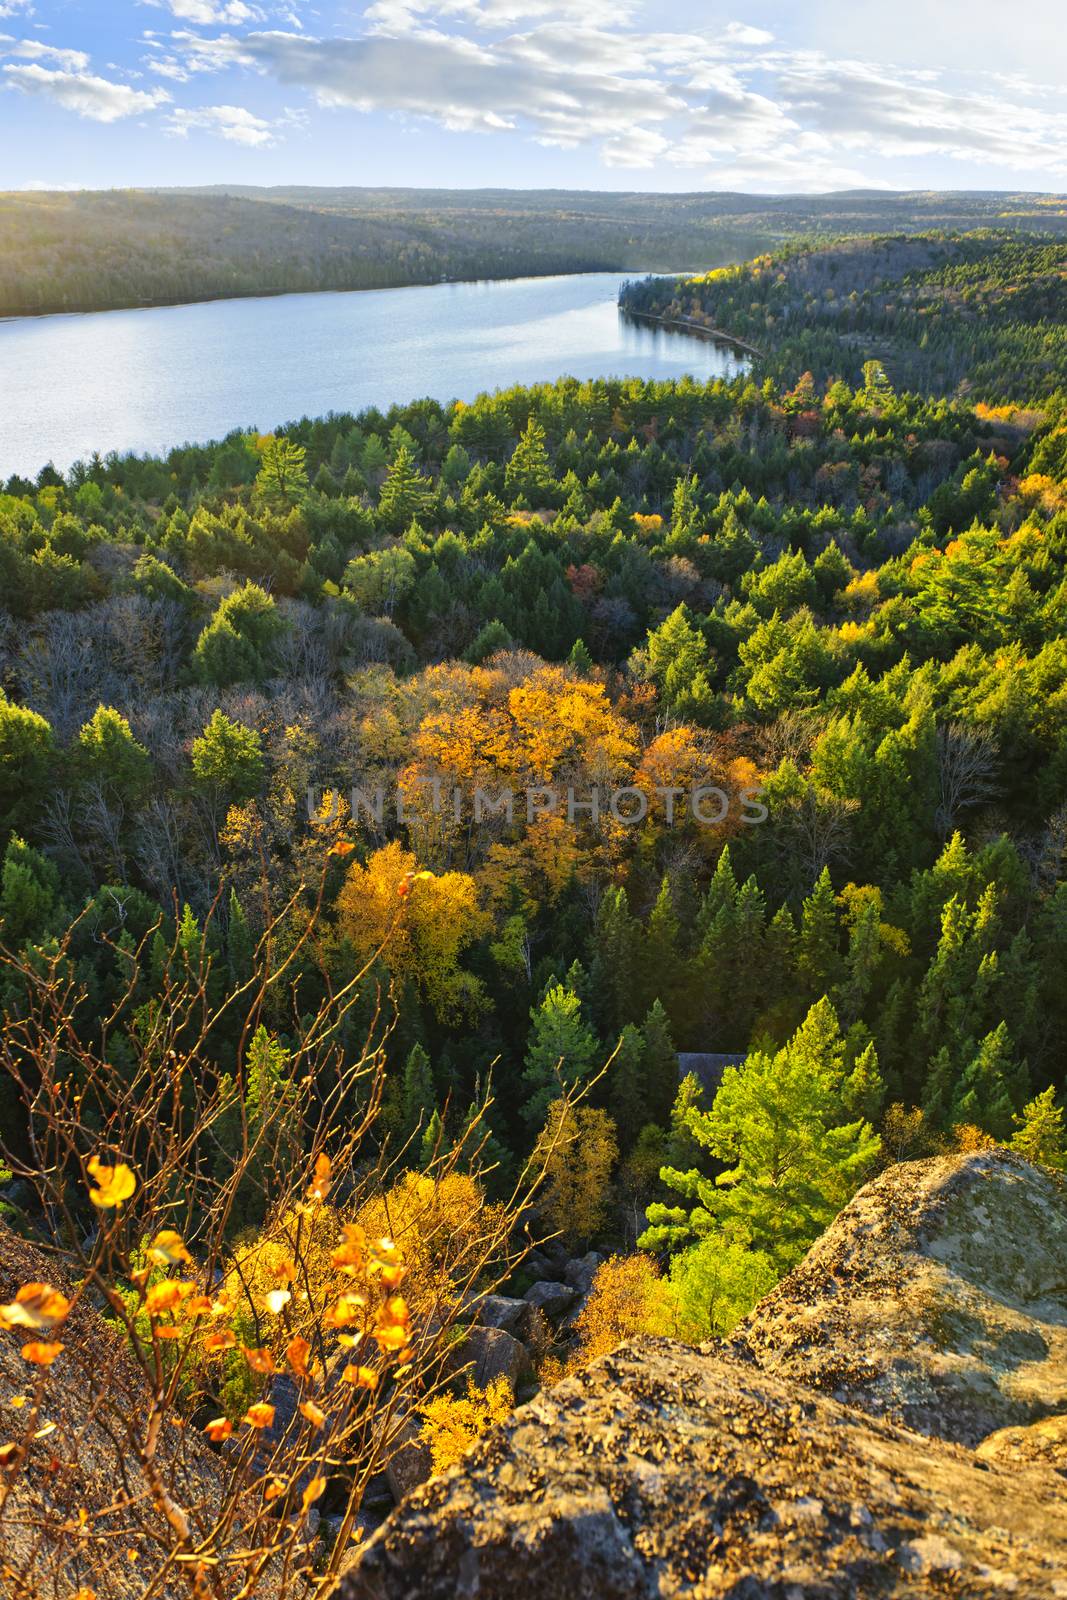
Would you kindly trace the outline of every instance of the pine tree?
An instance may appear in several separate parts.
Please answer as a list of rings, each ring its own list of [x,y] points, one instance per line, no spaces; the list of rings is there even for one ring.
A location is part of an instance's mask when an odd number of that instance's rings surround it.
[[[679,923],[675,913],[669,879],[665,875],[647,925],[635,973],[641,1008],[646,1009],[657,1001],[662,1001],[666,1009],[673,1014],[675,1000],[681,986],[682,966],[679,949]]]
[[[646,1101],[650,1118],[661,1126],[667,1126],[676,1099],[678,1086],[678,1056],[673,1043],[667,1014],[661,1002],[657,999],[646,1014],[641,1029],[644,1047],[643,1067]]]
[[[1064,1111],[1056,1103],[1054,1086],[1050,1086],[1026,1105],[1021,1113],[1013,1116],[1016,1131],[1010,1141],[1010,1147],[1032,1162],[1050,1167],[1058,1171],[1067,1171],[1067,1130],[1064,1125]]]
[[[524,497],[532,506],[543,502],[544,495],[554,489],[554,481],[549,460],[544,429],[536,419],[531,417],[508,462],[505,472],[505,491],[511,500]]]
[[[589,980],[592,1012],[596,1025],[605,1037],[615,1037],[627,1022],[634,1021],[640,1013],[635,995],[635,976],[639,935],[639,925],[631,915],[625,888],[608,887],[600,902],[593,938]]]
[[[549,1105],[558,1097],[561,1087],[573,1087],[588,1075],[594,1059],[596,1045],[592,1033],[582,1020],[580,999],[572,990],[558,984],[549,988],[540,1006],[532,1009],[533,1034],[528,1047],[523,1079],[529,1094],[521,1110],[524,1119],[531,1128],[543,1126]]]
[[[838,909],[828,868],[824,868],[810,894],[803,902],[797,956],[799,972],[811,1001],[830,994],[840,980],[844,970],[839,949]]]
[[[1007,1138],[1014,1120],[1014,1110],[1025,1084],[1025,1070],[1015,1059],[1011,1038],[1006,1024],[1002,1022],[981,1040],[977,1050],[960,1077],[951,1105],[951,1117],[954,1124],[974,1124],[997,1139]]]
[[[623,1030],[614,1057],[609,1066],[607,1087],[608,1107],[617,1128],[621,1147],[624,1153],[630,1150],[649,1117],[645,1087],[644,1067],[645,1047],[641,1032],[629,1023]]]
[[[388,470],[379,495],[378,513],[383,526],[391,532],[400,533],[407,529],[412,522],[423,516],[429,507],[433,487],[429,479],[419,472],[410,448],[403,444],[398,450]]]
[[[420,1147],[420,1165],[424,1170],[430,1166],[434,1158],[440,1151],[443,1139],[443,1124],[439,1111],[435,1107],[422,1136]]]
[[[247,981],[251,973],[254,950],[254,942],[243,910],[235,890],[231,889],[228,908],[227,947],[231,976],[234,984],[239,985]]]
[[[430,1059],[421,1044],[417,1043],[411,1049],[404,1066],[401,1095],[402,1137],[408,1139],[423,1121],[436,1110],[436,1092]]]
[[[696,1171],[664,1170],[665,1182],[695,1205],[687,1220],[680,1208],[649,1207],[650,1228],[639,1242],[643,1248],[659,1249],[723,1231],[726,1237],[746,1241],[786,1269],[796,1263],[864,1179],[881,1147],[870,1123],[853,1115],[850,1105],[845,1045],[833,1005],[823,998],[813,1008],[787,1045],[773,1056],[760,1051],[750,1055],[743,1066],[727,1068],[711,1109],[686,1116],[691,1134],[726,1170],[713,1180]]]

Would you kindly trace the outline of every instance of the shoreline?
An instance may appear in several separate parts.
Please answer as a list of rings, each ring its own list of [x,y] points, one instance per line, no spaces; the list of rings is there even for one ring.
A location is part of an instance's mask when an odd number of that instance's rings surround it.
[[[620,300],[618,309],[636,320],[657,324],[661,326],[678,328],[692,335],[703,336],[715,342],[734,347],[758,359],[763,359],[763,353],[747,342],[722,330],[711,328],[684,318],[667,318],[657,314],[634,310],[627,306]]]
[[[121,312],[158,310],[261,299],[265,300],[306,295],[391,293],[398,291],[466,285],[515,283],[524,281],[609,275],[626,278],[637,269],[609,267],[585,267],[572,271],[544,271],[528,270],[504,276],[455,277],[428,278],[415,282],[344,287],[257,289],[242,293],[220,291],[182,299],[158,298],[120,304],[89,307],[57,307],[27,311],[0,311],[0,324],[25,322],[53,317],[106,315]],[[647,275],[670,277],[679,274],[653,272]]]

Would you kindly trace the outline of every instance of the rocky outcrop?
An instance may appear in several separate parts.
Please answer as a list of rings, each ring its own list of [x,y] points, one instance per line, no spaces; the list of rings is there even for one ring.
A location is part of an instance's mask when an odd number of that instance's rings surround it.
[[[903,1422],[911,1428],[974,1446],[994,1430],[1067,1410],[1067,1202],[1064,1183],[1003,1149],[894,1166],[860,1191],[797,1268],[759,1304],[731,1341],[735,1352],[768,1372],[824,1390],[840,1400]]]
[[[416,1490],[368,1544],[340,1587],[339,1600],[495,1600],[523,1587],[540,1600],[640,1600],[679,1595],[701,1600],[807,1600],[880,1595],[1067,1598],[1067,1478],[1057,1469],[1067,1406],[1063,1345],[1067,1329],[1067,1201],[1062,1183],[998,1151],[894,1167],[860,1193],[798,1269],[758,1307],[732,1342],[697,1351],[662,1339],[636,1341],[541,1396],[480,1442],[456,1469]]]

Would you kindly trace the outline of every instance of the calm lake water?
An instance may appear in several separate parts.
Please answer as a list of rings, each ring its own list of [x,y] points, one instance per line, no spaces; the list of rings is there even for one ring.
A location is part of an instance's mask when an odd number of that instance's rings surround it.
[[[401,289],[229,300],[183,306],[0,321],[0,481],[14,473],[33,477],[49,459],[61,470],[97,451],[163,452],[179,443],[216,439],[236,427],[271,428],[301,416],[382,406],[426,396],[446,401],[517,383],[616,375],[668,378],[690,372],[704,379],[744,371],[744,357],[709,341],[625,321],[616,308],[619,274],[584,274],[550,278],[476,282]]]

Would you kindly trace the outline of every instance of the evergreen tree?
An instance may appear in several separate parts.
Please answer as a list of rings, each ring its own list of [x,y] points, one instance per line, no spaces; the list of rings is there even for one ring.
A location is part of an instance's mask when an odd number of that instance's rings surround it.
[[[534,1129],[543,1125],[551,1102],[557,1098],[561,1087],[572,1088],[588,1075],[594,1060],[596,1045],[592,1033],[582,1020],[580,1000],[574,992],[559,983],[549,988],[540,1006],[532,1009],[530,1013],[533,1029],[526,1055],[523,1079],[528,1097],[522,1107],[522,1115],[528,1126]]]
[[[678,1056],[672,1040],[668,1018],[662,1003],[657,999],[646,1014],[641,1029],[643,1044],[643,1067],[646,1101],[650,1118],[661,1126],[668,1124],[678,1091]]]
[[[727,1068],[711,1109],[686,1115],[692,1135],[725,1169],[716,1180],[695,1171],[663,1170],[666,1183],[695,1205],[689,1216],[681,1208],[649,1207],[650,1228],[640,1242],[643,1248],[658,1249],[722,1231],[771,1256],[782,1269],[795,1264],[864,1179],[878,1153],[879,1140],[868,1122],[851,1115],[845,1047],[832,1003],[819,1000],[788,1044],[773,1056],[760,1052],[750,1055],[743,1066]]]
[[[645,1046],[641,1032],[629,1023],[623,1030],[613,1060],[609,1063],[607,1088],[608,1108],[617,1128],[620,1145],[624,1153],[630,1150],[648,1119],[644,1066]]]
[[[1021,1113],[1013,1116],[1016,1131],[1010,1141],[1010,1146],[1032,1162],[1050,1167],[1059,1171],[1067,1171],[1067,1130],[1064,1125],[1064,1111],[1056,1102],[1054,1086],[1050,1086],[1026,1105]]]
[[[412,1048],[404,1065],[401,1096],[402,1136],[406,1140],[436,1109],[436,1090],[429,1056],[420,1043],[416,1043]]]

